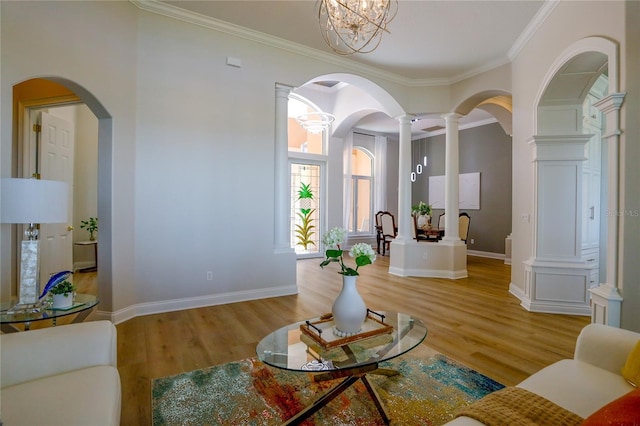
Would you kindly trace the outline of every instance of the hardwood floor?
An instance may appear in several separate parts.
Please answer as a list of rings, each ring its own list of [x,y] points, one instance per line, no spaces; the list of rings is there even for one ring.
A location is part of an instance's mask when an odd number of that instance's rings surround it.
[[[580,330],[591,320],[587,317],[530,313],[519,306],[519,301],[508,293],[511,269],[500,260],[472,257],[468,261],[469,278],[458,280],[398,277],[388,274],[388,257],[379,257],[373,265],[362,268],[358,283],[359,290],[369,307],[379,310],[403,311],[423,319],[429,330],[425,344],[507,385],[515,384],[541,368],[560,359],[572,357],[576,338]],[[254,356],[256,346],[260,339],[274,329],[296,321],[328,312],[341,287],[341,277],[333,267],[319,269],[319,259],[297,261],[299,295],[251,301],[140,317],[118,324],[118,361],[122,384],[122,425],[151,425],[151,379]]]

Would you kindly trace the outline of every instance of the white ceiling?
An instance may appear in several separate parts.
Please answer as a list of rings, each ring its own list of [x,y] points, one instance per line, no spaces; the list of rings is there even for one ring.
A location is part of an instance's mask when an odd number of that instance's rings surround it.
[[[545,2],[541,0],[400,0],[396,17],[388,26],[390,33],[384,34],[380,45],[374,52],[348,56],[352,60],[408,79],[425,80],[437,79],[454,80],[508,62],[510,50],[531,30],[529,24],[536,25],[535,18]],[[240,26],[326,52],[331,52],[322,39],[317,18],[316,0],[252,0],[214,1],[170,0],[163,2],[183,9]]]
[[[374,69],[400,81],[424,83],[452,83],[508,62],[542,21],[556,1],[532,0],[400,0],[396,17],[388,26],[390,33],[384,34],[379,47],[372,53],[349,55],[348,59]],[[211,0],[166,0],[160,2],[208,18],[233,24],[276,38],[329,53],[333,51],[323,42],[317,18],[317,2],[313,0],[235,0],[231,1]],[[398,122],[382,114],[375,114],[358,123],[359,128],[389,134],[398,134]],[[414,138],[431,134],[421,130],[441,123],[442,119],[434,118],[414,123],[412,134]],[[461,120],[461,128],[470,123],[492,119],[488,113],[477,109]]]

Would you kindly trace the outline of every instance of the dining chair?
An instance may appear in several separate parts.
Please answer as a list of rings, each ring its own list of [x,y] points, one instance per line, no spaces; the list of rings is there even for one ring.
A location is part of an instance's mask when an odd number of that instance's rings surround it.
[[[376,238],[377,246],[377,253],[380,254],[380,247],[382,234],[381,215],[385,212],[381,211],[378,211],[375,215]]]
[[[390,242],[394,240],[397,235],[397,229],[395,223],[395,219],[394,215],[387,211],[385,211],[380,215],[381,229],[381,233],[382,255],[385,255],[387,250],[390,250]]]
[[[465,242],[466,245],[467,241],[470,225],[470,218],[469,214],[465,212],[461,212],[459,215],[459,236],[461,240]]]

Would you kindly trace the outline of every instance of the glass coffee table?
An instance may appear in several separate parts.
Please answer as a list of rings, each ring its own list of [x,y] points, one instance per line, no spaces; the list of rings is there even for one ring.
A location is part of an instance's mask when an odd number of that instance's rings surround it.
[[[9,303],[3,302],[0,306],[0,324],[2,332],[7,333],[22,331],[13,324],[24,324],[24,331],[30,330],[31,322],[47,320],[52,320],[54,327],[57,323],[57,318],[75,314],[79,314],[73,319],[72,323],[81,322],[90,314],[95,306],[99,304],[99,299],[95,295],[83,294],[76,294],[72,307],[68,309],[51,309],[46,305],[36,310],[27,310],[10,313],[10,309],[15,305],[15,300]]]
[[[388,311],[378,311],[375,315],[380,318],[382,323],[392,329],[388,332],[361,339],[334,340],[335,344],[327,343],[327,339],[313,337],[314,324],[322,324],[326,327],[321,334],[332,333],[325,325],[331,325],[331,316],[318,317],[288,325],[272,332],[261,340],[256,349],[259,360],[270,366],[305,373],[314,372],[314,381],[327,380],[341,378],[345,379],[301,412],[286,421],[284,425],[298,425],[319,410],[333,399],[359,380],[363,382],[385,423],[390,423],[389,415],[372,383],[367,379],[366,374],[380,374],[388,376],[400,374],[394,370],[379,368],[379,363],[405,354],[420,344],[427,336],[427,329],[422,321],[408,314]]]

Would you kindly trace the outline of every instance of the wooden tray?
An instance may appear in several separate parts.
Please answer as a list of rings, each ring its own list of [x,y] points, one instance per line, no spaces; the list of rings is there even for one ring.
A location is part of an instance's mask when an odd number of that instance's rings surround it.
[[[387,334],[393,332],[393,326],[384,323],[383,320],[377,318],[375,313],[368,311],[367,317],[363,325],[361,332],[355,335],[343,337],[336,336],[333,331],[335,323],[331,314],[323,315],[319,320],[314,322],[308,321],[304,324],[300,324],[300,329],[303,334],[308,336],[317,343],[324,349],[337,347],[364,339],[383,334]]]

